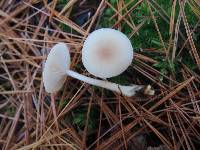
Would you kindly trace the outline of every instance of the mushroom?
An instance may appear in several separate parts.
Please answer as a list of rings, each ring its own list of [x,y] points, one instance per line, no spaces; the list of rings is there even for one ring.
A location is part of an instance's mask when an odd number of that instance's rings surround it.
[[[136,91],[138,91],[142,89],[144,89],[145,93],[149,95],[153,95],[154,93],[150,86],[137,85],[125,86],[110,82],[91,78],[80,74],[69,69],[71,60],[70,62],[69,48],[63,43],[57,43],[51,50],[47,58],[44,68],[43,75],[43,79],[45,90],[49,93],[54,93],[58,91],[62,86],[67,76],[71,76],[72,77],[93,85],[105,88],[127,96],[131,96],[135,95]],[[120,69],[120,73],[122,71],[121,67]],[[108,75],[108,73],[106,73],[106,78]],[[109,77],[111,74],[110,72]]]
[[[82,53],[82,61],[84,66],[90,74],[102,78],[108,78],[120,75],[121,73],[125,71],[132,62],[133,58],[133,48],[131,43],[127,36],[121,32],[120,31],[108,28],[103,28],[95,31],[90,34],[85,41],[83,46]]]
[[[64,82],[66,78],[66,70],[68,70],[70,66],[70,55],[67,46],[63,43],[58,43],[60,44],[56,44],[51,50],[45,63],[45,65],[43,71],[43,81],[45,89],[48,93],[51,93],[51,102],[52,110],[55,121],[57,131],[59,131],[59,126],[57,120],[57,114],[55,104],[55,93],[62,87]]]
[[[45,89],[48,93],[56,93],[62,86],[63,85],[66,78],[66,71],[69,70],[71,61],[68,47],[63,43],[59,43],[54,46],[53,47],[48,55],[43,71],[43,81]]]

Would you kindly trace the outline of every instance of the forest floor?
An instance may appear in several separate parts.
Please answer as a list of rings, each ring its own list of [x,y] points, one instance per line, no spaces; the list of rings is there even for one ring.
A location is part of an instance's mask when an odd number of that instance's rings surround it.
[[[111,150],[122,149],[138,150],[175,149],[198,149],[200,145],[200,22],[200,1],[194,0],[99,0],[0,0],[0,7],[0,149],[8,150],[49,149],[107,149]],[[52,46],[59,42],[63,42],[69,45],[71,58],[71,69],[87,76],[91,76],[85,69],[81,61],[81,50],[85,39],[89,33],[97,29],[104,27],[118,29],[129,37],[134,48],[134,60],[130,67],[121,75],[107,80],[126,85],[130,84],[151,85],[155,91],[155,95],[151,96],[138,95],[131,97],[126,97],[111,91],[87,84],[83,82],[69,77],[64,84],[63,88],[55,95],[55,103],[52,103],[50,95],[45,92],[42,80],[42,73],[45,60]],[[52,104],[56,107],[56,117],[53,113]]]

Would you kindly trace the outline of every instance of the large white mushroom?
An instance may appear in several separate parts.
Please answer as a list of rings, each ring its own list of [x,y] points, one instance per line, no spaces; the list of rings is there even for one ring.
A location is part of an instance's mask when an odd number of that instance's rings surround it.
[[[143,89],[144,89],[145,94],[149,95],[153,95],[154,93],[150,86],[137,85],[125,86],[110,82],[91,78],[80,74],[73,71],[69,69],[70,63],[69,48],[63,43],[57,43],[51,50],[51,51],[48,56],[46,61],[43,73],[43,80],[45,88],[45,90],[49,93],[54,93],[58,91],[62,86],[67,76],[70,76],[74,78],[78,79],[87,83],[105,88],[116,92],[121,93],[126,96],[131,96],[135,95],[136,91]],[[125,69],[120,68],[120,72]]]
[[[82,53],[82,60],[83,64],[89,73],[95,76],[102,78],[108,78],[113,77],[119,75],[126,70],[131,63],[132,63],[133,55],[133,48],[131,43],[127,36],[121,32],[120,31],[108,28],[103,28],[95,31],[90,34],[85,41],[83,46]]]

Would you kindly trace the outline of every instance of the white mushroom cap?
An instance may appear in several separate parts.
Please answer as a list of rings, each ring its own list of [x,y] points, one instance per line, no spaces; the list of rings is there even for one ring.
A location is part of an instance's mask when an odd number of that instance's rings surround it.
[[[68,70],[70,66],[71,61],[68,47],[63,43],[58,43],[52,48],[48,56],[44,67],[43,74],[43,79],[45,90],[49,93],[53,93],[58,91],[62,86],[63,85],[66,78],[66,70]]]
[[[89,73],[90,73],[95,76],[102,78],[108,78],[116,76],[120,74],[126,70],[131,63],[133,58],[133,48],[130,41],[127,37],[127,36],[117,30],[107,28],[103,28],[95,31],[90,34],[86,39],[83,46],[82,53],[82,60],[83,64]]]

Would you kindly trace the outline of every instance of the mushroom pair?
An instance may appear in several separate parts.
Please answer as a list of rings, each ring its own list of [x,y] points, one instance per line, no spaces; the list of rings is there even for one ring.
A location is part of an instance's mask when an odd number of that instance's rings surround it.
[[[84,66],[90,74],[94,75],[94,76],[106,79],[112,77],[119,75],[127,69],[132,62],[133,56],[133,49],[131,43],[128,38],[124,34],[117,30],[106,28],[102,28],[91,33],[86,39],[83,46],[82,53],[82,61]],[[93,85],[105,88],[111,90],[129,97],[135,95],[136,91],[144,89],[144,94],[149,95],[154,95],[154,91],[152,90],[150,85],[146,86],[140,85],[135,85],[125,86],[110,82],[102,80],[94,79],[80,74],[71,70],[70,69],[70,62],[71,64],[70,58],[69,49],[66,44],[62,43],[57,43],[51,50],[47,58],[43,72],[43,79],[45,90],[49,93],[54,93],[58,91],[62,86],[67,76],[71,76],[72,77]]]

